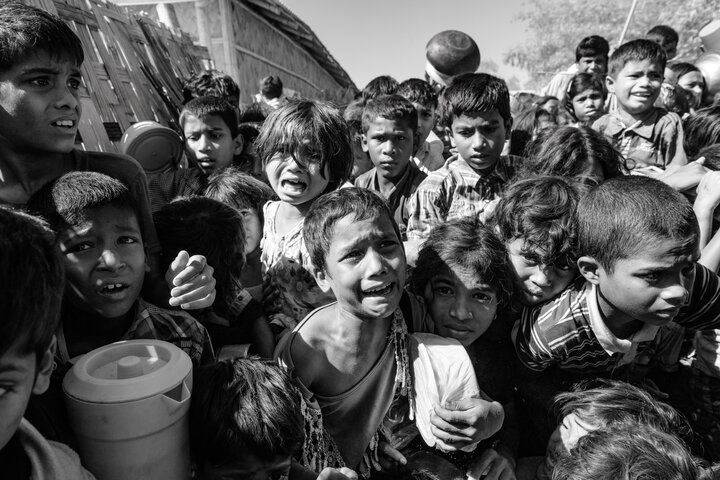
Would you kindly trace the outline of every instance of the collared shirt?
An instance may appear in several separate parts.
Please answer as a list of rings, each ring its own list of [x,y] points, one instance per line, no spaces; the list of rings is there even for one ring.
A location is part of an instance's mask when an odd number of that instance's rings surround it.
[[[195,366],[211,363],[215,360],[210,338],[204,326],[188,313],[180,310],[168,310],[156,306],[139,298],[132,308],[134,315],[132,323],[120,340],[145,339],[153,339],[162,340],[173,344],[187,353]],[[58,334],[58,347],[56,355],[56,361],[59,366],[66,365],[72,360],[69,355],[62,325]]]
[[[409,217],[408,202],[419,186],[428,175],[418,169],[413,162],[409,162],[400,178],[394,185],[386,199],[391,209],[394,213],[394,218],[400,229],[402,240],[406,240],[407,221]],[[368,189],[381,194],[378,180],[377,169],[375,168],[359,176],[355,181],[355,186]]]
[[[642,329],[629,339],[623,341],[600,329],[594,331],[590,310],[591,301],[596,302],[596,290],[587,287],[584,277],[579,277],[555,299],[538,306],[525,308],[520,319],[513,328],[513,338],[517,355],[522,363],[531,370],[542,371],[554,364],[565,370],[580,373],[607,372],[631,360],[625,354],[636,348],[633,344],[649,338],[651,331]],[[720,328],[720,278],[710,270],[698,264],[695,269],[695,277],[689,301],[680,311],[674,320],[678,325],[699,330],[704,330]]]
[[[630,169],[642,167],[653,166],[664,168],[672,163],[680,165],[687,163],[687,159],[683,148],[683,131],[680,117],[676,114],[659,108],[655,108],[646,118],[629,125],[624,124],[617,112],[609,113],[601,117],[593,123],[592,128],[607,136],[615,148],[620,151],[628,163]]]
[[[433,227],[450,219],[476,215],[485,222],[498,200],[503,187],[512,175],[512,170],[508,165],[519,160],[517,158],[501,157],[491,172],[486,174],[480,174],[458,155],[450,158],[443,168],[431,173],[420,185],[409,203],[408,238],[425,239]]]

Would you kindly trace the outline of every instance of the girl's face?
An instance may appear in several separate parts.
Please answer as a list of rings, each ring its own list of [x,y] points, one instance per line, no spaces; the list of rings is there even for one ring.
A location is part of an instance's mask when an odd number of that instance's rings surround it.
[[[285,152],[278,152],[266,163],[265,170],[269,183],[281,201],[285,202],[298,207],[308,204],[316,198],[327,188],[329,181],[329,168],[326,163],[324,171],[321,171],[319,158],[302,158],[300,163],[296,161],[294,156]]]
[[[588,89],[572,97],[572,103],[575,116],[579,122],[587,123],[597,118],[602,115],[603,100],[602,93],[595,89]]]
[[[678,86],[689,93],[689,97],[690,108],[699,108],[703,93],[704,80],[700,72],[690,72],[678,78]]]
[[[425,289],[424,298],[428,306],[429,312],[435,325],[435,333],[441,336],[453,338],[459,341],[465,347],[469,346],[489,328],[496,315],[498,304],[498,296],[496,290],[467,272],[445,268],[440,272],[431,278]]]

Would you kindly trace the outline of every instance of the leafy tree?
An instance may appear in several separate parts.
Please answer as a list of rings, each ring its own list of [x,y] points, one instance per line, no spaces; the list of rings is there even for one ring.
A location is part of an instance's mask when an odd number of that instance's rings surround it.
[[[574,60],[575,47],[582,38],[594,34],[601,35],[609,41],[611,50],[617,46],[623,27],[632,4],[632,0],[606,0],[602,2],[587,0],[544,0],[540,1],[526,1],[525,7],[516,19],[527,24],[527,36],[524,43],[507,52],[504,59],[506,63],[529,70],[531,79],[528,87],[538,88],[547,83],[554,73],[565,70]],[[663,24],[673,27],[680,35],[678,50],[679,57],[692,62],[701,52],[698,31],[716,16],[720,9],[720,0],[639,0],[625,37],[625,41],[642,37],[653,26]]]

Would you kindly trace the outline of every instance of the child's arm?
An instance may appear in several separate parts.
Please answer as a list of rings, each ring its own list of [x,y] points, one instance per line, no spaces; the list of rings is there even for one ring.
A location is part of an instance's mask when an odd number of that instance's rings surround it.
[[[720,267],[720,228],[713,236],[703,250],[702,250],[700,259],[698,263],[706,267],[717,274]]]
[[[686,165],[688,160],[683,147],[684,133],[680,118],[677,114],[671,113],[667,113],[668,122],[663,129],[663,154],[665,161],[665,167]]]
[[[497,432],[502,426],[505,414],[502,406],[499,402],[486,400],[478,398],[466,398],[454,404],[444,406],[436,405],[430,415],[431,431],[441,449],[448,451],[458,450],[466,446],[489,438]]]
[[[696,215],[699,224],[700,232],[700,236],[699,243],[701,250],[705,248],[712,234],[713,213],[720,202],[720,171],[713,171],[703,175],[697,187],[697,196],[693,205],[693,209]]]

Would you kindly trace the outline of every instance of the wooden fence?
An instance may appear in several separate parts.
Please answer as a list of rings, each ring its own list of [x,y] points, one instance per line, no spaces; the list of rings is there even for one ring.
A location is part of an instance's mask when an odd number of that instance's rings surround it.
[[[77,142],[79,147],[89,150],[118,151],[117,145],[124,131],[135,122],[152,119],[179,131],[176,121],[181,103],[182,80],[192,73],[212,67],[212,62],[206,48],[194,45],[192,39],[184,33],[175,31],[144,17],[130,14],[124,9],[113,4],[94,0],[25,0],[27,4],[34,5],[56,14],[71,26],[82,42],[86,59],[82,67],[83,85],[80,91],[82,114]]]

